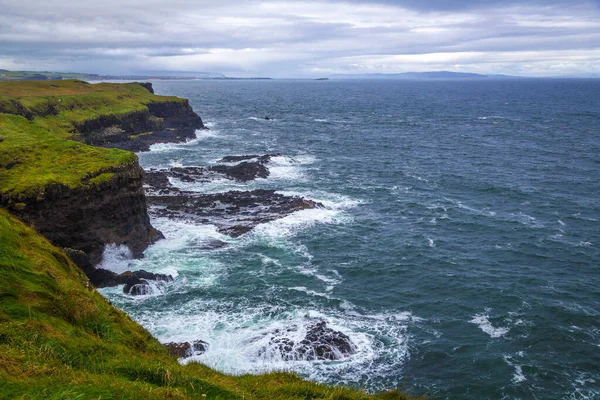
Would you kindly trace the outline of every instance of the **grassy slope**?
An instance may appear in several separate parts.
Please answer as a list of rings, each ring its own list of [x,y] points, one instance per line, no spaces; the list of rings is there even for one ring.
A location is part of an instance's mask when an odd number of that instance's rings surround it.
[[[0,81],[10,81],[27,79],[31,79],[34,77],[45,76],[51,79],[81,79],[83,80],[92,79],[98,76],[93,74],[79,73],[68,73],[45,71],[16,71],[0,70]]]
[[[135,161],[137,157],[131,153],[115,149],[98,148],[65,139],[74,135],[76,125],[85,121],[107,115],[125,115],[133,112],[146,111],[148,103],[166,101],[185,101],[175,97],[153,95],[138,84],[105,84],[91,85],[81,81],[71,80],[67,81],[40,81],[0,82],[0,134],[4,139],[0,144],[0,195],[13,198],[17,201],[24,197],[40,197],[48,184],[59,183],[72,188],[83,185],[82,178],[96,175],[109,168]],[[101,180],[111,179],[107,173]]]

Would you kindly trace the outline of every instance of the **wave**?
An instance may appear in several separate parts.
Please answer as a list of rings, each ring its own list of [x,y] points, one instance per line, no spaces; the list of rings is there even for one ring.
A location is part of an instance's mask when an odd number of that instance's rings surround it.
[[[107,244],[104,249],[101,263],[96,267],[111,271],[119,274],[131,270],[130,265],[134,259],[131,251],[127,245]]]
[[[353,316],[338,312],[333,314],[311,309],[300,308],[282,312],[277,305],[266,305],[222,312],[222,307],[210,301],[188,304],[182,309],[172,312],[146,313],[135,318],[143,322],[163,342],[180,342],[201,339],[209,342],[209,351],[181,361],[185,363],[197,361],[226,373],[238,374],[274,371],[296,371],[313,380],[330,383],[333,377],[347,384],[364,383],[365,378],[370,381],[378,376],[389,375],[403,366],[409,356],[409,326],[419,320],[413,319],[411,313],[390,314],[384,313],[371,315],[365,314]],[[276,334],[298,343],[304,338],[308,327],[316,321],[325,321],[330,328],[348,335],[356,349],[355,353],[336,361],[320,361],[303,359],[283,360],[277,344],[271,340]]]
[[[470,322],[477,325],[483,332],[487,334],[492,338],[499,338],[505,336],[509,332],[510,328],[502,327],[494,327],[489,320],[489,315],[485,314],[476,314]]]

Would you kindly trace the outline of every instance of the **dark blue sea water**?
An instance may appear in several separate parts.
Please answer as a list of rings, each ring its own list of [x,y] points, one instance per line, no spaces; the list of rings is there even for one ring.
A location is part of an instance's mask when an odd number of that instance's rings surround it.
[[[181,184],[183,188],[204,192],[266,188],[319,200],[326,208],[301,211],[234,239],[221,235],[213,227],[158,219],[152,222],[168,237],[148,250],[144,259],[132,262],[136,268],[177,274],[177,281],[158,294],[139,298],[123,295],[117,287],[102,292],[164,342],[202,339],[210,343],[210,350],[196,359],[225,372],[242,373],[277,369],[294,370],[313,380],[377,390],[399,386],[414,394],[429,393],[438,399],[600,399],[600,80],[505,80],[501,81],[174,81],[153,83],[157,93],[186,97],[212,130],[198,132],[198,139],[186,144],[155,145],[152,152],[139,154],[144,168],[213,164],[224,155],[282,153],[270,165],[271,177],[244,184],[218,180],[209,184]],[[314,316],[352,337],[359,351],[344,361],[283,361],[267,347],[270,332],[294,325],[301,328]],[[197,243],[213,237],[230,243],[220,250],[204,250]]]

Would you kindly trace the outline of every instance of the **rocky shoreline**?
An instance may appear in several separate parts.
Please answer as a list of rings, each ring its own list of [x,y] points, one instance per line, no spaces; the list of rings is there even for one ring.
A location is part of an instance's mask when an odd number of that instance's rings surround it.
[[[135,154],[107,150],[99,152],[99,157],[105,157],[107,167],[98,168],[79,160],[78,168],[83,169],[79,180],[51,182],[33,190],[0,194],[0,204],[65,251],[70,258],[85,274],[92,285],[98,288],[121,286],[124,294],[130,296],[155,295],[169,286],[176,278],[165,274],[157,274],[142,270],[117,273],[101,267],[105,245],[126,246],[134,258],[140,258],[148,246],[165,236],[151,225],[151,217],[185,221],[200,225],[209,224],[225,235],[236,237],[246,234],[259,225],[279,219],[298,211],[323,207],[320,203],[297,196],[290,196],[264,189],[230,191],[206,194],[182,189],[180,183],[202,184],[217,180],[229,180],[242,183],[270,177],[270,161],[282,154],[223,155],[216,165],[177,167],[161,170],[143,171]],[[186,99],[155,96],[151,84],[108,85],[103,95],[107,102],[116,101],[115,106],[134,98],[137,103],[131,112],[96,112],[93,101],[86,105],[85,93],[93,93],[97,88],[77,80],[63,85],[39,90],[73,90],[83,97],[72,99],[47,97],[38,99],[40,106],[32,110],[16,100],[0,110],[28,123],[43,122],[76,110],[88,112],[88,119],[72,118],[70,128],[58,131],[65,149],[78,145],[89,152],[89,147],[66,140],[69,138],[95,147],[114,148],[131,151],[148,151],[153,144],[186,141],[196,137],[196,130],[206,129],[200,117],[193,110]],[[327,327],[324,321],[307,321],[308,326],[288,328],[287,333],[306,331],[305,337],[296,343],[283,332],[273,332],[268,352],[276,348],[283,360],[332,360],[342,358],[352,353],[354,348],[348,336]],[[198,339],[189,343],[172,343],[167,345],[172,354],[185,357],[201,354],[209,348],[209,344]],[[228,245],[223,241],[214,240],[201,247],[199,251],[209,251]],[[23,161],[16,159],[0,166],[8,170],[19,169]],[[58,154],[64,150],[58,143],[55,148]],[[118,156],[122,161],[111,160],[111,155]]]

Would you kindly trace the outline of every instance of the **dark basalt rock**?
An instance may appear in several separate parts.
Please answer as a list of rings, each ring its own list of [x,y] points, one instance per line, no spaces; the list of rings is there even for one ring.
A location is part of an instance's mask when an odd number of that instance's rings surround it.
[[[151,190],[154,193],[160,195],[167,195],[173,192],[179,192],[179,189],[173,186],[170,182],[168,177],[166,173],[161,171],[150,170],[152,171],[146,171],[144,175],[144,184],[146,188]]]
[[[149,150],[151,145],[158,143],[174,143],[187,141],[196,137],[195,130],[200,129],[209,129],[204,126],[201,118],[195,113],[187,100],[181,101],[151,102],[146,105],[149,110],[137,111],[124,115],[103,115],[91,120],[87,120],[76,126],[76,133],[80,135],[73,137],[89,144],[105,147],[113,147],[136,152]],[[141,84],[147,89],[153,91],[152,87]]]
[[[126,279],[125,285],[123,289],[123,293],[136,296],[137,295],[146,295],[151,294],[152,291],[148,281],[135,276],[131,276]]]
[[[140,271],[128,272],[118,275],[118,279],[125,279],[125,285],[123,289],[123,293],[131,295],[145,295],[152,294],[152,290],[148,281],[152,280],[160,282],[172,282],[173,278],[169,275],[151,273],[141,269]]]
[[[118,274],[112,271],[100,268],[96,268],[91,262],[87,254],[82,251],[68,248],[63,248],[65,252],[69,257],[86,275],[92,284],[97,288],[117,286],[123,284],[132,286],[132,285],[144,283],[143,279],[147,285],[147,280],[152,280],[166,282],[171,282],[174,280],[172,276],[164,274],[156,274],[143,270],[133,271],[128,271],[122,274]],[[129,294],[129,289],[123,291]]]
[[[47,185],[42,193],[19,200],[26,206],[14,207],[10,198],[0,196],[0,206],[5,207],[23,221],[35,227],[38,232],[46,237],[55,245],[82,251],[87,254],[92,265],[101,261],[105,245],[109,243],[128,246],[135,257],[139,257],[148,246],[163,236],[152,226],[148,216],[146,199],[143,187],[143,170],[136,161],[101,171],[115,174],[111,180],[89,187],[83,185],[76,188],[70,188],[64,185],[54,184]],[[83,180],[92,179],[92,175]]]
[[[146,174],[145,183],[156,188],[164,190],[166,189],[171,190],[173,187],[169,182],[168,178],[174,178],[184,182],[196,183],[207,182],[217,179],[227,179],[244,182],[260,178],[265,178],[269,176],[269,171],[262,163],[256,162],[242,162],[234,166],[221,165],[204,167],[175,167],[165,171],[149,170]]]
[[[151,207],[149,211],[152,216],[184,220],[193,220],[199,223],[216,225],[219,231],[234,237],[244,234],[259,224],[275,220],[300,210],[322,207],[319,203],[296,196],[288,196],[277,193],[273,190],[258,189],[251,191],[233,191],[211,194],[204,194],[182,191],[172,196],[148,196],[148,200]]]
[[[227,162],[225,163],[238,162],[252,159],[256,159],[259,163],[263,164],[268,162],[273,157],[277,157],[282,155],[279,153],[273,153],[275,154],[255,155],[249,155],[229,156],[225,156],[216,162]]]
[[[245,182],[259,178],[267,178],[270,174],[267,168],[262,164],[258,162],[242,162],[234,166],[229,166],[221,165],[209,167],[210,170],[216,172],[223,174],[231,179],[232,178],[237,181]]]
[[[269,343],[270,348],[276,350],[284,361],[288,361],[303,360],[307,361],[320,360],[338,360],[343,359],[355,353],[356,347],[352,342],[348,336],[343,333],[327,327],[326,322],[321,321],[309,326],[304,339],[298,342],[286,337],[286,333],[299,330],[295,325],[284,332],[280,331],[276,331]],[[262,352],[266,352],[266,348]]]
[[[186,342],[180,343],[170,342],[163,345],[167,348],[170,355],[176,357],[181,358],[185,358],[190,357],[194,355],[199,355],[207,351],[209,346],[208,343],[201,340],[197,340],[193,342]]]
[[[142,86],[147,89],[150,93],[154,94],[155,93],[153,88],[152,83],[148,82],[134,82]]]

